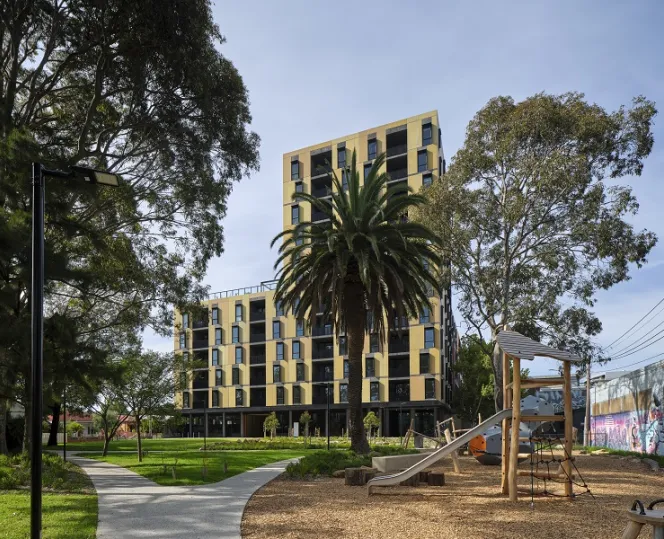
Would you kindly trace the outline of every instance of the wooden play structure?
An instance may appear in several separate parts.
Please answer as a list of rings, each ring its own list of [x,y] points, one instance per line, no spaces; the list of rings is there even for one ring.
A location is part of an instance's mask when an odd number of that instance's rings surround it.
[[[657,499],[648,504],[647,509],[640,500],[635,500],[632,505],[631,509],[626,513],[629,520],[628,524],[623,533],[622,539],[637,539],[644,525],[648,525],[652,527],[652,535],[653,539],[664,539],[664,510],[654,509],[657,504],[664,503],[664,499]]]
[[[571,363],[583,361],[579,356],[544,345],[513,331],[503,330],[497,336],[497,342],[502,354],[503,394],[503,409],[512,409],[511,417],[502,420],[502,470],[501,489],[513,502],[518,499],[517,480],[518,476],[530,476],[532,485],[533,479],[557,479],[564,484],[565,497],[574,498],[573,485],[573,419]],[[541,472],[533,470],[517,470],[520,455],[519,448],[520,439],[519,425],[521,421],[528,422],[564,422],[563,456],[558,470],[546,472],[546,477],[540,477]],[[564,405],[564,416],[521,415],[521,390],[525,389],[562,384]],[[563,362],[563,377],[529,378],[521,379],[521,360],[533,360],[535,356],[546,357]],[[537,443],[537,439],[529,438],[528,442]]]

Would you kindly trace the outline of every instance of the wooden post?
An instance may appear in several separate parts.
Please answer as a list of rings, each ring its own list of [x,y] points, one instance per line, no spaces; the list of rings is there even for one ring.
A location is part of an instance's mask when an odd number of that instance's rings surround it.
[[[453,462],[454,470],[456,473],[460,473],[460,468],[458,460],[458,455],[456,450],[450,454]],[[445,429],[444,433],[447,443],[448,444],[452,443],[452,439],[451,434],[449,429]]]
[[[564,446],[566,453],[568,459],[572,458],[574,440],[573,439],[573,419],[572,396],[571,365],[569,361],[563,361],[564,395],[564,418],[565,440]],[[563,462],[563,469],[568,477],[565,482],[565,495],[571,498],[573,495],[573,484],[571,479],[572,473],[572,468],[570,459]]]
[[[513,356],[512,367],[513,374],[512,379],[512,411],[511,440],[509,458],[508,480],[510,501],[517,501],[518,497],[517,484],[517,473],[519,446],[519,429],[521,416],[520,403],[521,388],[520,367],[520,358]]]
[[[502,436],[501,481],[501,490],[503,494],[509,494],[508,478],[509,464],[509,431],[511,423],[511,419],[503,419],[502,424]],[[502,354],[503,388],[503,409],[507,409],[511,404],[511,390],[507,388],[510,380],[509,357],[503,350]]]

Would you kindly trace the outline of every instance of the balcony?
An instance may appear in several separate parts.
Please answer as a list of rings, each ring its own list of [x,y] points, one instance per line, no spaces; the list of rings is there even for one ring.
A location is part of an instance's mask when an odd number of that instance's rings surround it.
[[[323,385],[312,386],[312,404],[317,405],[323,405],[327,403],[327,394],[326,392],[328,388],[327,384]],[[333,401],[332,388],[332,384],[330,384],[330,395],[329,395],[331,404]]]
[[[410,344],[409,340],[396,340],[394,341],[390,341],[388,345],[388,355],[405,354],[409,353],[410,349]]]
[[[265,304],[262,301],[262,308],[254,308],[252,304],[250,311],[250,323],[259,322],[264,322],[266,318]]]
[[[333,359],[334,355],[334,347],[332,341],[321,345],[314,345],[312,352],[312,360],[329,360]]]
[[[250,351],[250,365],[264,365],[266,362],[266,357],[265,353],[251,353]]]
[[[262,407],[266,406],[266,392],[265,388],[250,388],[250,406],[255,407]]]
[[[386,151],[386,157],[389,158],[400,155],[407,154],[407,145],[405,142],[404,144],[400,144],[388,147]]]
[[[207,389],[209,386],[209,375],[207,370],[203,371],[198,371],[194,373],[193,378],[193,389]]]
[[[250,343],[254,343],[265,342],[266,340],[266,334],[263,327],[262,327],[262,331],[253,331],[253,329],[250,333]]]
[[[311,168],[311,178],[325,177],[333,170],[329,165],[325,164],[316,163],[312,161]]]
[[[254,386],[261,385],[266,385],[266,373],[264,365],[259,367],[250,367],[250,372],[249,381],[250,385]]]
[[[331,336],[333,333],[333,329],[332,324],[327,324],[323,326],[316,326],[311,329],[311,336],[314,337]]]
[[[207,328],[209,324],[208,319],[202,319],[204,320],[198,319],[199,320],[194,319],[192,324],[192,328],[195,330],[198,329]]]
[[[312,365],[312,382],[323,382],[332,381],[333,377],[333,361],[329,360],[331,361],[321,362]]]
[[[202,337],[198,337],[197,333],[203,333],[201,332],[194,332],[192,342],[192,348],[195,349],[207,348],[209,345],[209,341],[207,332],[204,333]]]
[[[407,356],[406,358],[389,358],[389,369],[388,373],[390,378],[410,377],[410,360]]]
[[[208,407],[207,399],[208,399],[208,391],[200,391],[196,392],[193,392],[193,409],[203,409]]]
[[[315,223],[327,220],[329,219],[329,215],[327,213],[320,211],[316,208],[312,206],[311,221],[311,222]]]
[[[407,178],[408,174],[407,168],[403,168],[401,169],[394,170],[392,171],[388,171],[389,178],[388,182],[392,181],[396,181]]]
[[[324,184],[318,187],[313,187],[313,183],[311,192],[312,196],[319,198],[330,196],[332,193],[332,189],[330,185]]]
[[[389,401],[394,402],[405,402],[410,401],[410,382],[406,381],[389,381]]]

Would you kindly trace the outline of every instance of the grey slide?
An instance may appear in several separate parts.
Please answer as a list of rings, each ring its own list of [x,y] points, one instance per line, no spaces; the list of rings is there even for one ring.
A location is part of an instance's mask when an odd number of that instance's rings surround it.
[[[504,419],[508,419],[512,417],[512,409],[505,409],[494,415],[460,436],[450,443],[435,451],[411,467],[403,471],[394,474],[376,477],[367,482],[369,489],[374,486],[387,486],[396,485],[431,466],[441,459],[447,456],[467,443],[476,436],[483,433],[487,428],[500,422]]]

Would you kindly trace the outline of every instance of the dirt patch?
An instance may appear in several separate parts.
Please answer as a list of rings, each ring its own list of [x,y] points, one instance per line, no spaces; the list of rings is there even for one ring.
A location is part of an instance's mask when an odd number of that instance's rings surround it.
[[[455,474],[449,462],[433,469],[445,471],[446,487],[397,487],[377,488],[375,493],[369,498],[365,487],[345,487],[343,479],[291,480],[282,476],[259,490],[247,504],[242,523],[242,537],[251,539],[294,538],[337,539],[343,538],[382,539],[435,539],[444,538],[475,539],[521,538],[556,539],[565,537],[603,539],[620,538],[626,523],[624,513],[634,499],[650,500],[661,497],[664,490],[664,474],[653,471],[643,462],[625,457],[615,459],[604,456],[581,456],[576,456],[576,464],[595,497],[580,495],[572,503],[564,498],[535,497],[532,509],[529,494],[521,494],[519,502],[512,503],[500,494],[500,467],[481,465],[469,456],[461,459],[462,473]],[[530,478],[520,477],[519,486],[530,492]],[[549,489],[562,494],[562,485],[547,483]],[[644,528],[639,538],[651,537],[651,529]],[[543,481],[535,481],[535,487],[543,487]],[[584,489],[575,486],[575,492],[581,493]],[[519,469],[530,469],[525,462]]]

